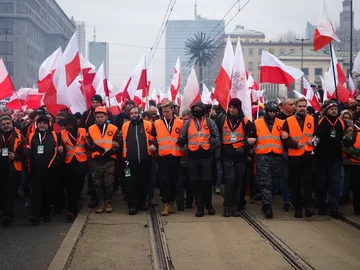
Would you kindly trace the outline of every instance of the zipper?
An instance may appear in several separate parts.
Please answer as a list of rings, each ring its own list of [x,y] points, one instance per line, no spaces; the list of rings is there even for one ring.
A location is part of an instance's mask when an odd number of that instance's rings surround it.
[[[140,150],[139,146],[138,131],[138,125],[135,125],[136,131],[136,137],[137,145],[138,159],[138,163],[140,163]]]

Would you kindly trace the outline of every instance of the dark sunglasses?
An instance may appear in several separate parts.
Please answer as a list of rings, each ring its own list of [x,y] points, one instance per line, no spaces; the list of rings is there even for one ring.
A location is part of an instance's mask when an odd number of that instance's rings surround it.
[[[277,113],[277,110],[266,110],[270,113]]]

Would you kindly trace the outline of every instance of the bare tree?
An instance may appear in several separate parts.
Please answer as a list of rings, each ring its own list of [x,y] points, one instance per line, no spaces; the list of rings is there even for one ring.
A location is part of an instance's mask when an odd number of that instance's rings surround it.
[[[296,40],[299,36],[296,32],[290,29],[288,31],[283,34],[280,35],[273,41],[278,42],[283,42],[281,43],[290,42],[295,42]]]

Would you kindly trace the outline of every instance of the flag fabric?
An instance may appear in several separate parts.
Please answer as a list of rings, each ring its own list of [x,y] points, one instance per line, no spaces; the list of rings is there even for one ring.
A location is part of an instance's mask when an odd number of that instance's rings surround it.
[[[135,95],[137,90],[142,90],[143,95],[145,91],[146,94],[147,85],[148,81],[147,80],[146,59],[146,54],[144,54],[141,58],[131,76],[127,82],[127,84],[124,90],[123,97],[129,99],[133,99]]]
[[[231,87],[231,98],[239,98],[242,102],[242,109],[246,117],[251,120],[252,119],[251,96],[250,98],[251,93],[248,87],[248,74],[246,70],[245,65],[243,53],[241,45],[240,38],[238,38],[235,54],[234,62],[233,67]]]
[[[21,88],[16,92],[14,91],[7,104],[6,103],[6,107],[11,109],[14,110],[21,110],[24,105],[25,102],[29,93],[32,92],[36,93],[37,91],[37,89],[27,88]]]
[[[260,67],[260,83],[266,83],[283,84],[287,85],[287,88],[290,89],[290,85],[297,79],[301,78],[304,74],[302,71],[293,67],[287,66],[283,63],[277,58],[273,55],[266,51],[262,51],[262,57]]]
[[[27,109],[34,109],[39,108],[42,104],[42,102],[44,95],[43,93],[30,92],[27,96],[27,97],[24,103],[24,107],[25,105]]]
[[[355,97],[357,94],[357,90],[353,80],[350,74],[349,75],[349,85],[350,95],[351,97]]]
[[[258,84],[253,78],[251,74],[247,71],[246,72],[247,76],[248,84],[249,89],[259,90],[260,89]]]
[[[203,103],[206,104],[212,104],[211,93],[207,86],[206,86],[204,82],[203,84],[203,88],[201,98]]]
[[[53,86],[52,77],[53,75],[60,59],[62,55],[62,50],[60,46],[59,48],[52,53],[41,65],[39,69],[39,81],[37,82],[38,86],[38,89],[39,93],[53,92],[54,84]]]
[[[328,100],[328,92],[325,85],[325,81],[322,76],[318,76],[320,77],[322,87],[324,92],[323,94],[322,101],[323,103]],[[327,72],[325,72],[324,77],[327,76]]]
[[[315,31],[314,40],[314,49],[315,51],[319,50],[327,45],[332,41],[335,40],[340,43],[340,39],[337,36],[334,30],[334,28],[331,22],[328,17],[326,5],[324,1],[318,25]]]
[[[115,97],[111,97],[113,98],[110,98],[110,102],[111,102],[109,105],[109,100],[107,99],[105,100],[107,108],[109,108],[110,112],[114,115],[117,115],[121,113],[121,109],[118,102],[117,101]]]
[[[214,96],[224,110],[227,111],[228,104],[230,95],[231,84],[232,74],[234,59],[234,53],[230,37],[229,35],[227,42],[222,63],[222,66],[220,67],[220,71],[217,78],[215,82],[215,87]]]
[[[176,101],[176,98],[180,88],[180,61],[179,57],[178,57],[175,68],[173,77],[172,78],[170,89],[171,95],[171,101]]]
[[[62,56],[63,60],[63,64],[65,67],[66,81],[66,85],[69,87],[72,82],[73,82],[80,72],[81,70],[80,56],[77,38],[77,34],[76,31],[70,40]]]
[[[360,52],[359,52],[354,61],[353,68],[352,72],[357,72],[355,73],[360,74]]]
[[[342,86],[346,81],[346,77],[337,59],[333,46],[331,46],[332,54],[332,58],[330,64],[329,70],[328,71],[324,77],[324,82],[327,90],[330,95],[333,95],[335,91],[337,86],[341,84]],[[334,83],[334,79],[335,77],[335,81]]]
[[[0,58],[0,100],[6,98],[4,97],[9,97],[14,93],[15,89],[9,74],[8,73],[8,72],[2,58]]]
[[[257,90],[259,91],[253,90],[251,92],[251,98],[252,102],[264,103],[264,99],[263,95],[265,91],[265,89],[263,90]]]
[[[195,102],[200,101],[201,101],[201,97],[200,92],[198,81],[195,71],[194,66],[192,66],[190,74],[187,83],[184,89],[184,92],[182,97],[180,111],[180,116],[184,110],[187,109],[191,109],[191,107]]]
[[[309,83],[306,79],[307,78],[303,77],[304,93],[304,94],[306,98],[310,104],[316,111],[320,111],[320,104],[318,100],[316,95],[315,94],[313,89]]]

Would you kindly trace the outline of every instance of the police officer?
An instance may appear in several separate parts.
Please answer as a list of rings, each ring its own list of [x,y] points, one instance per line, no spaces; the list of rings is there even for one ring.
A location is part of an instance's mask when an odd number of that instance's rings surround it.
[[[114,178],[114,172],[116,156],[119,150],[119,146],[121,142],[121,138],[120,133],[115,125],[110,124],[107,120],[108,114],[107,110],[104,107],[100,106],[94,110],[96,124],[89,127],[88,134],[88,144],[87,149],[91,151],[92,162],[94,173],[94,184],[96,191],[97,200],[99,201],[99,207],[95,212],[100,214],[104,212],[108,213],[112,213],[113,209],[111,204],[112,202]]]
[[[265,106],[265,114],[264,118],[261,118],[254,121],[257,139],[255,150],[256,158],[256,179],[260,188],[262,203],[262,210],[266,218],[270,219],[273,217],[272,204],[276,180],[281,178],[281,166],[283,150],[283,146],[281,140],[281,136],[283,121],[275,117],[278,111],[277,103],[273,101],[268,101]]]

